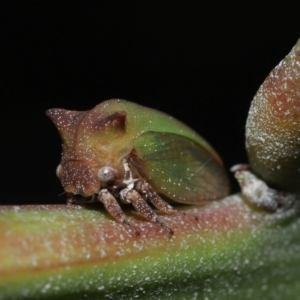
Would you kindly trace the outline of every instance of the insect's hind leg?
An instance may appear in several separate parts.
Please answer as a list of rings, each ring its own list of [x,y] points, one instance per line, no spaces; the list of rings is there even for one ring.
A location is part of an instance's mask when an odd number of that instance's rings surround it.
[[[159,210],[167,214],[178,214],[188,216],[197,221],[198,219],[197,217],[190,214],[187,214],[183,212],[177,210],[172,207],[172,206],[162,199],[146,181],[138,181],[135,186],[135,189],[146,198],[148,198],[151,203]]]

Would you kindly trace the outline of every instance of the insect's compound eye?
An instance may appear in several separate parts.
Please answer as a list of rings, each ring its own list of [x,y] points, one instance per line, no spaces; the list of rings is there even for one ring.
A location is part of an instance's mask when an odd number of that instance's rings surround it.
[[[56,169],[56,175],[59,179],[60,178],[60,174],[62,170],[62,168],[61,164],[59,164]]]
[[[101,182],[107,182],[115,180],[116,176],[116,170],[113,168],[109,166],[105,166],[101,168],[100,168],[98,172],[98,177]]]

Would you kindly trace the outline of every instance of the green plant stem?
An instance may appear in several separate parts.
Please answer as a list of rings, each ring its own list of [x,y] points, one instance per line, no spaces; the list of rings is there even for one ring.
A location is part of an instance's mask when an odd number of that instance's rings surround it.
[[[300,223],[297,206],[285,212],[270,213],[253,209],[238,194],[202,207],[186,207],[185,214],[180,214],[160,217],[176,232],[171,239],[158,225],[146,221],[134,213],[126,212],[129,221],[140,232],[140,236],[136,238],[131,237],[122,225],[118,224],[107,215],[102,207],[89,209],[80,206],[58,205],[36,206],[12,206],[2,207],[0,211],[0,299],[79,299],[256,299],[300,299],[300,284],[299,277],[300,257],[299,253],[300,241]],[[197,216],[198,220],[193,219],[190,214]]]

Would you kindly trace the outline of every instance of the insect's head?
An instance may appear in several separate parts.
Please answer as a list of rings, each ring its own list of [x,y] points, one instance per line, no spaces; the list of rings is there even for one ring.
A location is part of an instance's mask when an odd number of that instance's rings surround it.
[[[91,196],[99,191],[102,186],[110,182],[114,182],[116,179],[116,170],[112,167],[108,166],[104,166],[100,168],[96,168],[92,167],[88,164],[82,161],[73,160],[69,160],[58,165],[56,172],[57,177],[61,180],[61,183],[64,189],[67,193],[71,193],[75,195],[81,195],[85,197]]]
[[[112,141],[118,140],[123,131],[126,114],[125,112],[108,113],[89,111],[82,112],[59,109],[49,109],[46,113],[56,126],[61,136],[63,143],[63,151],[61,163],[57,167],[56,173],[65,191],[74,195],[80,195],[88,197],[96,193],[107,184],[114,184],[122,175],[122,171],[116,169],[117,162],[115,161],[114,156],[108,149]]]

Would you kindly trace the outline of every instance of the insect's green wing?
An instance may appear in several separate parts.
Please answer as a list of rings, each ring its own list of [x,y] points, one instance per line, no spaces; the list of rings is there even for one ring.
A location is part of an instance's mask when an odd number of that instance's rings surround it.
[[[188,138],[175,134],[150,131],[143,134],[136,139],[134,143],[134,152],[130,159],[138,171],[153,187],[157,191],[178,202],[192,204],[196,204],[202,201],[217,199],[226,196],[229,192],[229,182],[227,174],[223,167],[211,157],[207,150],[197,143]]]

